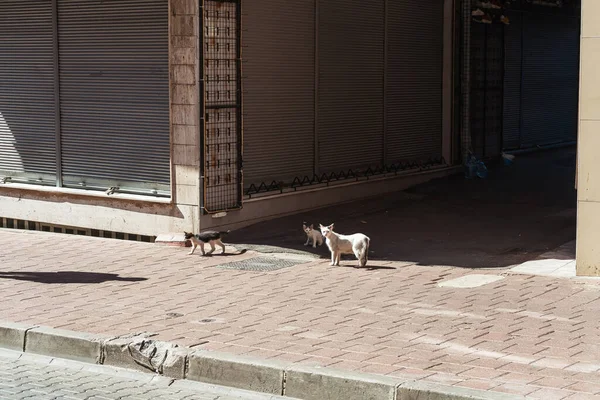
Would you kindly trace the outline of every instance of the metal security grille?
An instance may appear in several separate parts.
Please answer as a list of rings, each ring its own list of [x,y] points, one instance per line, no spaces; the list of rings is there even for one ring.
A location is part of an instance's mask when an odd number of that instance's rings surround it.
[[[242,188],[241,152],[242,148],[242,113],[241,82],[240,5],[238,1],[209,0],[204,2],[202,25],[203,58],[204,96],[203,179],[203,208],[205,212],[211,213],[241,208]]]
[[[523,31],[522,92],[522,117],[521,148],[527,148],[577,140],[578,113],[579,63],[579,33],[580,22],[578,18],[561,15],[523,13]]]
[[[244,3],[243,25],[248,28],[243,34],[244,142],[243,167],[245,190],[253,184],[258,185],[263,181],[292,182],[295,176],[313,175],[315,160],[315,114],[315,0],[298,0],[286,2],[283,8],[280,0],[253,0]]]
[[[470,48],[471,60],[471,86],[470,121],[473,152],[477,157],[493,157],[499,155],[501,150],[503,109],[504,43],[504,36],[503,26],[498,24],[490,25],[479,23],[472,23],[471,30],[471,44]]]
[[[340,172],[349,168],[358,168],[381,164],[383,160],[384,102],[384,63],[385,28],[384,24],[385,8],[383,0],[367,2],[358,0],[328,0],[318,2],[318,58],[317,62],[319,77],[317,96],[318,164],[318,173]]]
[[[522,98],[521,93],[522,85],[523,33],[522,14],[515,12],[508,14],[511,24],[505,30],[505,67],[504,84],[503,150],[507,150],[518,149],[521,144],[521,104]]]
[[[14,181],[55,184],[56,176],[55,94],[53,20],[52,2],[48,0],[32,0],[28,1],[10,0],[1,0],[0,5],[0,178],[7,177]]]
[[[63,186],[105,189],[118,186],[120,191],[169,197],[170,187],[169,88],[169,71],[168,0],[128,0],[114,1],[58,0],[58,32],[59,38],[61,135]]]
[[[107,1],[71,0],[1,0],[0,5],[0,183],[14,182],[103,191],[109,194],[117,192],[166,197],[170,195],[169,49],[168,0],[129,0]]]

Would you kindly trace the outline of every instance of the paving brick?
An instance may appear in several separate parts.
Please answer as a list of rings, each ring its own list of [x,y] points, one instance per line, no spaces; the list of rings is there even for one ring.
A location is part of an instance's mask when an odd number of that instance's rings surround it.
[[[557,377],[544,377],[533,382],[534,385],[539,386],[557,388],[562,389],[574,385],[576,382],[572,380],[569,380]]]
[[[528,385],[509,383],[505,383],[498,386],[494,387],[493,391],[498,392],[517,395],[526,396],[531,393],[539,389]]]
[[[488,380],[468,379],[454,384],[454,386],[467,388],[487,391],[492,389],[498,386],[498,383],[493,382]]]
[[[542,388],[538,390],[529,394],[530,398],[545,400],[560,400],[565,399],[575,394],[575,392],[570,391],[566,390],[556,389]]]
[[[600,383],[582,382],[577,382],[572,385],[568,386],[567,389],[579,392],[583,392],[593,394],[600,395]]]
[[[478,378],[494,380],[507,373],[489,368],[473,367],[459,374],[463,378]]]

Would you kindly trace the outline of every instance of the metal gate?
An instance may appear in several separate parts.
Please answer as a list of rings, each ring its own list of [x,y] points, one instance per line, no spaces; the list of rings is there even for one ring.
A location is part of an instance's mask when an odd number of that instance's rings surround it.
[[[204,100],[201,106],[203,118],[203,127],[202,144],[203,212],[212,213],[242,208],[242,111],[241,70],[241,45],[240,41],[241,25],[241,9],[240,2],[235,0],[205,0],[201,6],[201,36],[202,50],[200,63],[203,67],[200,89],[201,96]]]

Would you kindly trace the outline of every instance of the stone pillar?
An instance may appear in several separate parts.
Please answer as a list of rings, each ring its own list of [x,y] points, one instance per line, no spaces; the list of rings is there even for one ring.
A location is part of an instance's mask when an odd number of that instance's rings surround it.
[[[198,48],[198,0],[169,0],[170,71],[171,132],[172,152],[172,171],[174,200],[179,208],[194,208],[192,213],[194,221],[186,222],[189,230],[199,231],[200,183],[200,140],[199,123]]]
[[[600,276],[600,102],[600,75],[597,70],[600,60],[600,0],[582,0],[581,56],[578,151],[577,186],[578,190],[577,243],[577,276]]]

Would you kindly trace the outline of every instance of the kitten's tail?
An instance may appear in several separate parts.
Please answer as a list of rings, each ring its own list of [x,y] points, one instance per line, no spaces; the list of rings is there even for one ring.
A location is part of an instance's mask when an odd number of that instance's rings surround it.
[[[368,237],[366,241],[366,246],[362,253],[360,263],[362,267],[366,266],[368,260],[368,256],[370,244],[370,240]]]

